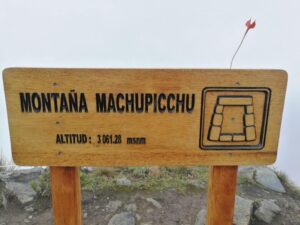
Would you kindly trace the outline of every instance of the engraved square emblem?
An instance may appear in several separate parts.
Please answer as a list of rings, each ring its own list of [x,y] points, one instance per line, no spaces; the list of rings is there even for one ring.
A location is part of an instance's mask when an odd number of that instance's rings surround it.
[[[200,127],[200,148],[210,150],[233,150],[237,149],[246,150],[258,150],[263,148],[265,143],[265,138],[267,127],[269,107],[271,95],[271,90],[268,88],[230,88],[208,87],[203,90],[202,95],[202,99]]]

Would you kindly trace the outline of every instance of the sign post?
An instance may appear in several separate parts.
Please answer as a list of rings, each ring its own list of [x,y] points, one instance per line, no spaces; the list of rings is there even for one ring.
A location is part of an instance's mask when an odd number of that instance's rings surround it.
[[[80,180],[80,172],[79,167],[50,167],[51,175],[52,203],[53,207],[54,219],[54,225],[81,225],[82,223],[81,201]]]
[[[207,211],[207,216],[206,225],[215,225],[219,224],[226,225],[232,225],[233,223],[234,208],[235,200],[237,174],[238,166],[211,166],[209,170],[208,200]]]
[[[276,159],[278,143],[287,79],[286,72],[279,70],[211,70],[189,69],[55,69],[9,68],[4,71],[4,83],[7,105],[13,157],[16,164],[34,166],[50,166],[51,172],[54,219],[56,225],[82,225],[81,217],[79,166],[180,166],[203,165],[210,166],[207,224],[211,225],[222,224],[232,224],[237,172],[237,165],[264,165],[273,163]]]

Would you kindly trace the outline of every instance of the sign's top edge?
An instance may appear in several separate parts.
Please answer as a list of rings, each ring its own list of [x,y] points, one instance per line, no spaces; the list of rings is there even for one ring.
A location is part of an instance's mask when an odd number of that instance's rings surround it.
[[[79,68],[63,67],[8,67],[3,69],[2,74],[10,73],[16,71],[27,71],[34,70],[49,71],[53,70],[60,71],[58,70],[65,71],[79,70],[86,71],[108,70],[112,71],[125,70],[139,71],[137,70],[144,71],[173,71],[177,70],[186,71],[192,71],[215,72],[226,71],[226,72],[230,71],[234,73],[239,72],[245,72],[249,71],[256,72],[254,71],[267,72],[275,72],[287,75],[288,74],[286,70],[282,69],[264,68],[238,68],[234,69],[222,68],[208,68],[186,67],[133,67],[128,68],[118,67],[113,67],[115,68],[107,67],[101,67],[97,68],[95,67],[87,68],[83,68],[77,67]]]

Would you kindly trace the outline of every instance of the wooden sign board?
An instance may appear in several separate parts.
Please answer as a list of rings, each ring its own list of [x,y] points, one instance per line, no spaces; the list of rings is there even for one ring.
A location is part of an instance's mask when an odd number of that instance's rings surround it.
[[[9,68],[4,71],[4,84],[7,104],[13,159],[17,165],[79,166],[117,166],[160,165],[226,165],[271,164],[276,160],[278,143],[287,79],[286,72],[278,70],[211,70],[189,69],[47,69]]]

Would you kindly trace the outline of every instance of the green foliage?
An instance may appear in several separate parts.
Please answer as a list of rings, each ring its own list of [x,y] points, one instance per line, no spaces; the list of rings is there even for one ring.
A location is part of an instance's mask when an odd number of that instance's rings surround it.
[[[187,184],[186,179],[184,179],[180,176],[152,176],[145,180],[138,180],[134,183],[133,188],[134,189],[150,191],[161,191],[172,188],[182,192],[187,190],[188,189],[188,185]]]
[[[238,176],[237,182],[239,185],[242,184],[254,184],[253,180],[247,177],[242,176]]]
[[[93,171],[94,176],[95,175],[100,176],[112,177],[116,175],[117,174],[115,170],[113,169],[100,168]]]
[[[39,189],[39,187],[37,181],[33,180],[31,182],[30,180],[30,185],[33,190],[37,193],[38,193]]]
[[[208,179],[208,167],[194,167],[192,170],[192,176],[197,179],[201,180],[202,182],[207,183]]]
[[[80,177],[81,187],[87,187],[91,185],[92,185],[93,181],[92,177],[87,175],[87,173],[81,171],[80,173]]]
[[[186,167],[162,167],[161,170],[162,173],[167,175],[176,176],[174,175],[179,176],[188,176],[192,174],[192,170],[190,168]]]
[[[34,180],[30,182],[30,184],[32,188],[37,194],[37,196],[42,197],[50,197],[51,193],[50,180],[49,173],[48,171],[41,175],[38,180]]]
[[[136,178],[146,178],[148,176],[150,171],[149,168],[145,167],[129,167],[129,171],[135,179]]]
[[[91,173],[81,172],[81,187],[83,190],[87,190],[91,191],[95,193],[102,191],[114,191],[116,188],[115,178],[116,177],[103,175],[102,171],[100,170],[96,170]]]
[[[192,187],[188,181],[191,179],[200,180],[203,184],[207,184],[208,171],[207,167],[161,167],[157,173],[151,175],[151,169],[147,167],[126,167],[122,168],[116,168],[115,170],[98,169],[91,172],[81,172],[81,186],[83,190],[91,191],[95,194],[102,192],[109,191],[135,191],[139,190],[150,191],[162,191],[168,189],[174,189],[184,192]],[[118,178],[123,176],[127,177],[132,183],[130,186],[126,186],[118,185],[117,180]]]
[[[82,190],[91,191],[95,194],[103,192],[113,192],[124,191],[128,192],[140,190],[149,191],[161,191],[172,188],[182,192],[190,190],[191,186],[188,179],[198,180],[205,185],[207,184],[208,171],[208,167],[163,167],[159,168],[158,172],[154,174],[151,174],[151,169],[147,167],[127,167],[125,168],[100,168],[91,172],[81,171],[80,176],[81,186]],[[50,189],[49,172],[45,172],[38,180],[30,182],[31,187],[35,190],[38,196],[43,197],[50,197]],[[117,178],[125,176],[133,183],[129,186],[122,186],[117,183]]]

